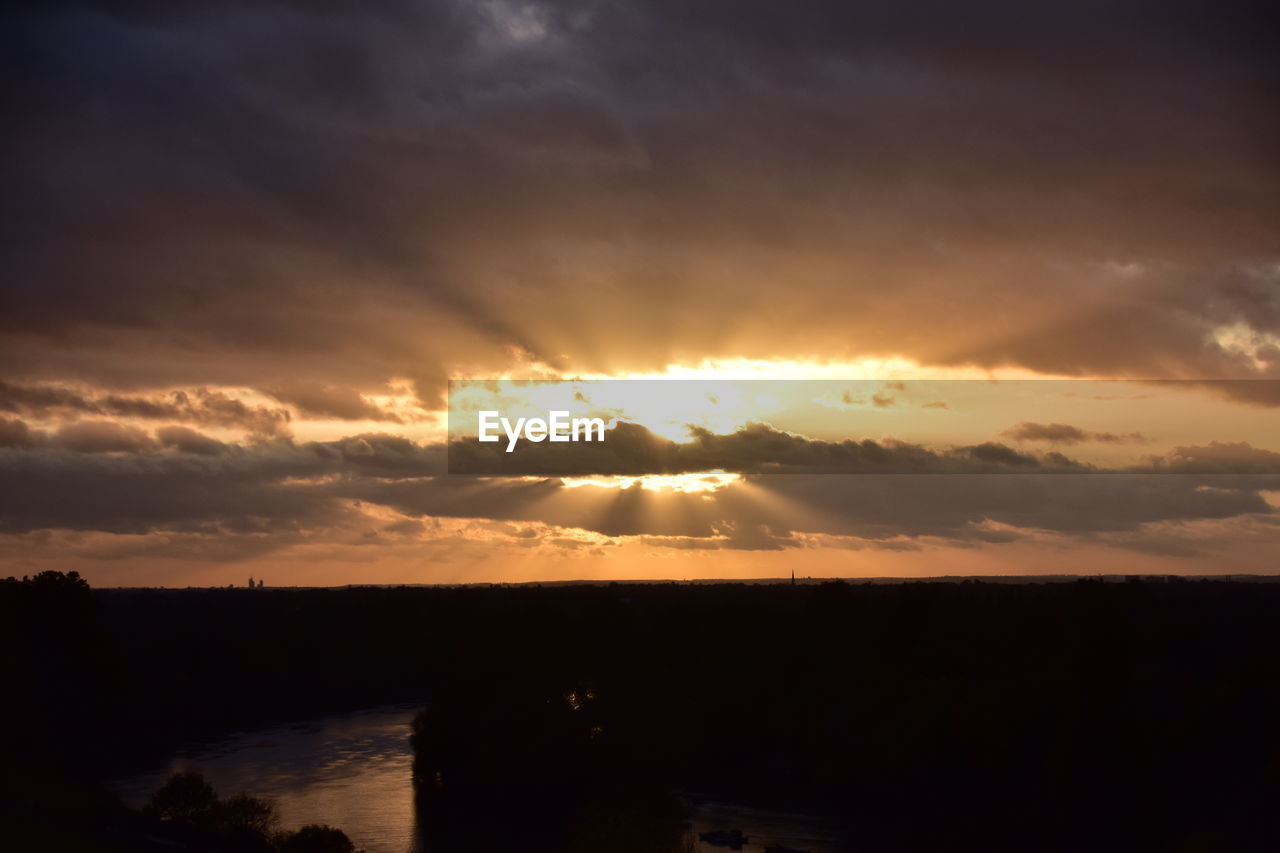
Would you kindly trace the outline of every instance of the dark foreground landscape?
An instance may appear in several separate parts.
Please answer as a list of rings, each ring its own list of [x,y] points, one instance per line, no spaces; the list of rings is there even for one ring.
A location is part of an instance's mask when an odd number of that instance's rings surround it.
[[[534,587],[161,590],[92,590],[74,577],[47,573],[0,583],[4,693],[0,848],[18,850],[343,850],[339,832],[271,832],[268,803],[224,791],[216,801],[197,779],[176,780],[144,810],[128,809],[108,793],[103,781],[195,738],[326,712],[394,702],[421,703],[412,738],[418,821],[427,851],[680,851],[691,849],[680,793],[700,792],[829,818],[851,850],[1280,850],[1280,584],[1221,580],[1142,579],[1023,583],[620,584]]]

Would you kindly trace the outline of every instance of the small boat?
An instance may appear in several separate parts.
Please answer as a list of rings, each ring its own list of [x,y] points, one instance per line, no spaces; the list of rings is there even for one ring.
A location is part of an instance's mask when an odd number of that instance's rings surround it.
[[[734,850],[741,850],[749,840],[740,830],[734,829],[732,830],[717,830],[699,833],[701,840],[711,845],[725,847]]]

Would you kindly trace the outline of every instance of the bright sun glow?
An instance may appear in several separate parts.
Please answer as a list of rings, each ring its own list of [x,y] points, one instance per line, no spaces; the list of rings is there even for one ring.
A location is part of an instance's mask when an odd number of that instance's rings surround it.
[[[509,369],[498,371],[476,368],[453,370],[454,379],[595,380],[626,379],[712,379],[899,380],[1004,379],[1035,379],[1068,378],[1017,367],[986,368],[975,366],[929,366],[908,358],[893,356],[852,360],[709,358],[693,363],[671,363],[658,370],[605,373],[558,371],[546,365],[521,358]]]
[[[658,492],[676,492],[688,494],[714,492],[740,480],[742,475],[717,471],[672,475],[646,475],[634,477],[620,476],[606,476],[571,478],[564,478],[561,482],[565,488],[577,488],[586,486],[616,489],[626,489],[637,485],[644,490]]]
[[[694,428],[725,436],[754,423],[770,424],[783,413],[811,404],[810,389],[769,380],[861,382],[868,398],[883,390],[876,383],[924,380],[1011,380],[1054,377],[1019,368],[998,369],[926,366],[908,358],[890,357],[846,361],[738,359],[707,359],[694,363],[672,363],[660,370],[598,374],[565,374],[527,363],[505,374],[456,379],[450,390],[450,419],[459,425],[453,436],[469,435],[479,410],[494,410],[513,417],[544,418],[552,411],[574,411],[602,419],[612,427],[618,418],[640,424],[656,436],[678,443],[690,442]],[[869,405],[865,407],[874,415],[878,411]]]
[[[974,367],[926,367],[913,360],[899,357],[869,358],[846,362],[840,361],[744,359],[705,359],[695,364],[670,364],[661,371],[625,373],[613,376],[595,375],[588,377],[594,379],[721,379],[866,380],[1028,378],[1041,377],[1033,372],[1020,369],[995,371]]]

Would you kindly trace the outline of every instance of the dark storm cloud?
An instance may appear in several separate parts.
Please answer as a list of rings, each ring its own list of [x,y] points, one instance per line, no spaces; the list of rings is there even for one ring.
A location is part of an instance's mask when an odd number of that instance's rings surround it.
[[[4,40],[6,278],[0,315],[0,348],[13,380],[82,378],[119,388],[226,384],[369,389],[400,375],[434,397],[450,364],[499,369],[516,353],[575,371],[658,366],[676,358],[901,355],[932,363],[1015,364],[1072,375],[1279,376],[1280,274],[1277,70],[1260,2],[965,3],[439,2],[417,3],[35,4],[7,15]],[[1245,331],[1241,347],[1214,336],[1228,326]]]
[[[1139,433],[1118,434],[1106,432],[1094,432],[1070,425],[1058,423],[1048,423],[1022,422],[1002,432],[1002,435],[1015,441],[1047,442],[1053,444],[1078,444],[1088,442],[1115,444],[1142,442],[1147,439]]]
[[[699,494],[657,493],[636,486],[612,491],[561,487],[558,481],[436,479],[429,482],[391,481],[344,481],[334,487],[343,496],[388,506],[410,516],[479,517],[544,523],[585,529],[611,536],[687,537],[706,540],[722,536],[738,538],[747,533],[785,541],[799,534],[822,534],[878,541],[938,537],[954,544],[1015,541],[1039,531],[1085,536],[1137,531],[1147,524],[1274,515],[1274,510],[1258,492],[1280,486],[1277,477],[1154,477],[1147,475],[959,475],[906,476],[869,474],[853,477],[773,475],[727,486],[707,498]],[[991,523],[1007,526],[993,531]]]
[[[337,388],[316,384],[304,384],[290,387],[270,389],[269,393],[278,400],[293,405],[304,415],[326,418],[336,418],[344,420],[366,420],[399,422],[400,418],[393,413],[385,412],[366,400],[354,390],[346,388]]]
[[[691,426],[692,441],[679,444],[654,434],[641,425],[621,421],[605,432],[603,443],[519,442],[510,453],[504,441],[482,444],[473,438],[454,440],[449,444],[449,471],[454,474],[525,475],[561,476],[675,474],[720,470],[737,473],[982,473],[1087,471],[1088,467],[1056,453],[1032,455],[995,442],[939,450],[901,441],[847,440],[836,442],[812,439],[754,422],[727,436]]]
[[[375,433],[329,442],[298,443],[285,439],[240,447],[222,445],[183,427],[159,429],[156,441],[129,428],[87,422],[66,427],[43,444],[0,448],[0,533],[18,534],[47,529],[93,530],[117,533],[223,533],[289,535],[304,532],[368,526],[353,506],[387,507],[411,519],[453,518],[536,523],[618,536],[688,537],[714,548],[772,549],[796,546],[799,536],[819,534],[890,544],[928,537],[958,545],[1013,541],[1044,531],[1078,537],[1121,535],[1115,541],[1149,550],[1156,545],[1140,531],[1152,524],[1274,517],[1263,491],[1280,489],[1280,455],[1239,443],[1181,447],[1149,466],[1131,471],[1093,472],[1056,460],[1051,467],[997,444],[940,452],[914,446],[820,443],[801,451],[785,442],[778,446],[785,457],[847,453],[880,464],[902,451],[922,476],[883,474],[873,465],[858,477],[790,474],[746,478],[711,493],[654,493],[637,484],[626,488],[568,487],[558,479],[443,477],[444,449]],[[781,436],[752,428],[724,438],[732,450],[738,442],[776,442]],[[742,458],[760,459],[754,448]]]
[[[1156,470],[1166,470],[1182,473],[1280,474],[1280,453],[1254,447],[1244,442],[1222,442],[1214,441],[1204,446],[1178,446],[1161,458],[1154,460],[1153,465]]]
[[[60,427],[51,439],[57,446],[81,453],[141,452],[154,447],[153,439],[144,431],[138,428],[108,421],[80,421]]]
[[[123,453],[133,442],[153,446],[146,434],[113,424],[74,424],[63,428],[48,445],[32,450],[0,450],[0,527],[5,533],[57,527],[133,534],[168,529],[210,531],[289,530],[324,523],[341,515],[330,480],[355,478],[377,483],[383,478],[419,478],[443,471],[443,452],[388,435],[360,435],[333,442],[295,443],[286,439],[221,451],[199,434],[160,430],[160,442],[177,453]]]
[[[20,447],[27,446],[33,443],[32,433],[27,424],[20,419],[0,417],[0,447]]]
[[[873,477],[867,482],[844,480],[832,486],[795,480],[763,481],[763,488],[796,498],[817,509],[834,510],[840,520],[832,528],[857,535],[964,535],[970,526],[989,520],[1021,529],[1077,533],[1135,529],[1141,525],[1160,521],[1229,518],[1244,514],[1274,512],[1257,491],[1277,485],[1276,479],[1204,478],[1156,478],[1141,475],[1000,477],[978,475],[974,483],[962,477],[900,478]]]
[[[220,441],[204,435],[195,430],[181,426],[169,426],[156,429],[156,438],[162,446],[172,448],[182,452],[212,456],[223,454],[230,450],[229,446]]]
[[[39,418],[73,418],[83,414],[104,415],[155,420],[187,421],[212,426],[244,429],[259,435],[278,435],[287,433],[290,416],[288,410],[247,404],[224,393],[203,388],[142,396],[85,393],[69,388],[45,385],[17,385],[0,381],[0,410],[21,413]]]

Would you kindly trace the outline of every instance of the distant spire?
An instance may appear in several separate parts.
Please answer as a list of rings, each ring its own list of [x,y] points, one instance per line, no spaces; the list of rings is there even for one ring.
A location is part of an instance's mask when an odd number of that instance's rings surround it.
[[[791,572],[791,585],[795,586],[796,582],[795,573],[794,568]]]

